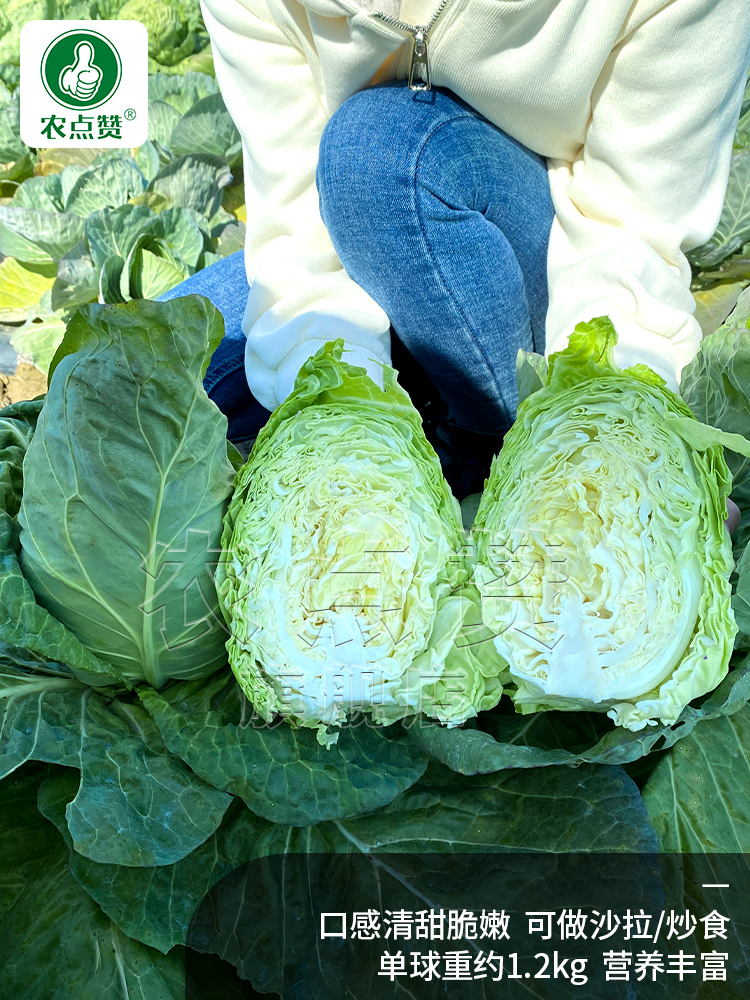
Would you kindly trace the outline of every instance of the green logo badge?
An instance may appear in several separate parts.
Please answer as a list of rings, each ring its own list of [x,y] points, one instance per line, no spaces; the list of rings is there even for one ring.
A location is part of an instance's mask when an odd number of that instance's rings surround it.
[[[121,60],[117,50],[110,40],[97,32],[90,30],[74,29],[58,36],[48,46],[41,61],[41,78],[47,93],[59,104],[72,109],[90,109],[105,103],[116,91],[122,76]]]

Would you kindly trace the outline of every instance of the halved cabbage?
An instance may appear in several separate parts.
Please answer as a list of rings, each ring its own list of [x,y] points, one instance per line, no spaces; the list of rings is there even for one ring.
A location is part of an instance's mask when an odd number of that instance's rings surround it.
[[[338,734],[326,728],[341,725],[353,710],[367,712],[375,721],[387,723],[421,712],[455,726],[498,701],[503,691],[499,676],[504,667],[491,642],[462,641],[465,611],[474,609],[479,622],[477,591],[464,585],[469,574],[460,508],[444,479],[438,459],[424,435],[419,414],[397,382],[394,370],[385,367],[383,391],[362,370],[342,362],[343,341],[327,344],[302,368],[293,392],[262,429],[246,465],[238,472],[222,540],[224,552],[216,579],[221,605],[231,633],[228,645],[230,664],[247,696],[263,720],[280,713],[296,724],[317,727],[320,742],[334,742]]]
[[[617,333],[607,317],[578,325],[566,350],[551,356],[546,377],[537,364],[525,368],[524,380],[540,386],[520,404],[517,419],[495,459],[474,527],[477,557],[474,579],[482,596],[482,619],[495,634],[496,649],[507,660],[516,689],[511,692],[517,710],[524,713],[548,709],[605,711],[618,724],[636,732],[649,724],[675,722],[687,702],[713,689],[726,674],[736,632],[729,581],[733,564],[730,537],[723,523],[731,481],[721,445],[748,453],[749,441],[697,422],[684,402],[644,365],[620,371],[612,359]]]

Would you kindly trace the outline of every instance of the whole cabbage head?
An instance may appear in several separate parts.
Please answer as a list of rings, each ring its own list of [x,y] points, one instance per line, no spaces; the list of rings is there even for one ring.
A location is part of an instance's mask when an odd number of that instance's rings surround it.
[[[205,393],[202,378],[225,329],[221,315],[207,299],[191,294],[164,303],[138,299],[121,305],[89,304],[77,310],[51,363],[49,389],[23,462],[23,492],[19,514],[21,569],[42,612],[22,619],[36,622],[19,644],[47,642],[45,655],[56,654],[60,624],[113,671],[113,678],[162,688],[170,679],[198,679],[226,666],[226,631],[218,609],[213,574],[238,454],[226,440],[227,420]]]
[[[291,395],[274,413],[258,437],[246,465],[238,472],[222,538],[223,556],[215,577],[221,605],[230,628],[229,659],[238,681],[259,715],[267,721],[279,712],[294,724],[316,727],[321,744],[335,742],[339,726],[357,709],[386,724],[420,712],[454,726],[497,702],[503,692],[499,675],[505,667],[490,642],[461,641],[466,609],[475,609],[474,622],[481,624],[478,593],[465,585],[468,574],[460,509],[444,479],[438,459],[424,435],[420,417],[390,368],[385,367],[383,391],[362,370],[342,362],[343,340],[327,344],[303,366]]]
[[[482,619],[495,634],[496,649],[506,659],[516,689],[510,692],[518,712],[585,709],[605,712],[618,724],[636,732],[649,724],[675,722],[689,701],[712,690],[726,674],[736,631],[729,580],[733,564],[730,539],[724,523],[731,480],[721,445],[749,454],[750,442],[698,422],[684,402],[652,370],[640,365],[621,371],[612,360],[617,333],[607,317],[578,325],[565,350],[550,357],[548,374],[536,356],[519,365],[519,386],[537,386],[519,406],[518,416],[493,464],[473,529],[476,547],[475,581],[482,596]]]
[[[127,0],[116,15],[119,20],[139,20],[148,30],[148,52],[151,59],[163,66],[173,66],[192,53],[197,45],[195,33],[200,19],[200,6],[192,0]]]

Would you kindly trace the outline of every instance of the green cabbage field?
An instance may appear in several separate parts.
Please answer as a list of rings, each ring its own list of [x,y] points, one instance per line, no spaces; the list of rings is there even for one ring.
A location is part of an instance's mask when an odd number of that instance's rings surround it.
[[[207,36],[202,25],[198,4],[148,3],[102,4],[92,1],[55,7],[46,3],[9,3],[0,10],[0,292],[0,371],[12,371],[17,360],[34,365],[45,375],[68,320],[79,305],[94,301],[121,302],[136,298],[154,298],[194,272],[244,246],[244,198],[240,141],[214,80]],[[76,148],[30,150],[19,137],[18,34],[25,20],[43,17],[97,17],[139,19],[149,28],[149,141],[131,151]]]

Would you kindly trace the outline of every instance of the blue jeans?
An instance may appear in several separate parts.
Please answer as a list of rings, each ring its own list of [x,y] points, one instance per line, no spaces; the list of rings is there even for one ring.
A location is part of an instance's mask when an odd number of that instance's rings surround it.
[[[420,400],[437,391],[451,425],[483,434],[502,434],[514,420],[517,403],[515,361],[518,348],[543,352],[548,297],[546,264],[549,235],[554,214],[544,160],[485,119],[470,106],[444,88],[412,93],[401,80],[358,91],[333,114],[322,135],[316,179],[322,216],[335,249],[349,275],[379,303],[391,320],[394,343],[393,361],[404,385],[402,366],[409,369],[405,387]],[[207,296],[225,315],[226,335],[210,363],[205,382],[209,395],[230,418],[230,437],[262,423],[268,415],[250,395],[244,377],[244,340],[240,328],[247,288],[241,252],[188,279],[161,298],[198,292]]]

